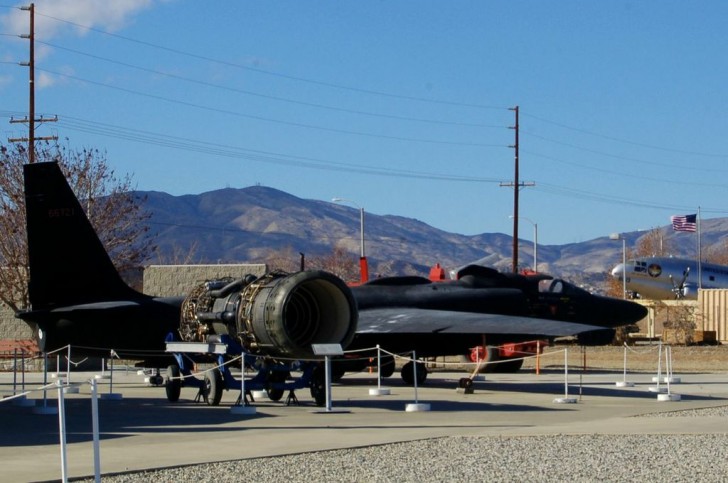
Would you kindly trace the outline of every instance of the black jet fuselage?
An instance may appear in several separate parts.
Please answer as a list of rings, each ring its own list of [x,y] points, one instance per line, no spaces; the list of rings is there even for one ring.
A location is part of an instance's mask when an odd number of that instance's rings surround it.
[[[463,354],[472,346],[531,340],[540,336],[552,338],[562,330],[563,322],[589,325],[609,329],[637,322],[646,316],[646,309],[632,302],[592,294],[568,282],[542,275],[504,274],[489,268],[471,265],[458,272],[459,279],[434,282],[422,277],[395,277],[380,279],[352,288],[360,313],[360,327],[353,343],[354,347],[368,347],[376,343],[391,351],[416,350],[424,356]],[[454,323],[457,313],[506,316],[499,323],[504,327],[495,332],[488,332],[485,328],[481,333],[465,332],[455,333],[448,330],[447,320],[432,323],[432,331],[421,330],[402,333],[386,330],[386,323],[380,324],[377,332],[367,333],[367,312],[386,309],[395,313],[398,308],[450,313]],[[610,341],[612,331],[603,331],[592,343],[605,343]],[[531,319],[539,324],[522,331],[520,322]],[[389,322],[394,326],[398,321],[394,316]],[[430,323],[423,320],[420,324],[425,326]],[[583,337],[584,342],[589,342],[589,338]],[[511,332],[509,325],[513,319]]]

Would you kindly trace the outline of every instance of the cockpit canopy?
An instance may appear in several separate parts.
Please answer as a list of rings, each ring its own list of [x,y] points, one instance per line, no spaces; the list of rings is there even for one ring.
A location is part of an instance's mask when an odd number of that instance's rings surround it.
[[[587,291],[561,279],[545,279],[538,282],[538,289],[539,293],[548,293],[569,295],[579,293],[588,293]]]

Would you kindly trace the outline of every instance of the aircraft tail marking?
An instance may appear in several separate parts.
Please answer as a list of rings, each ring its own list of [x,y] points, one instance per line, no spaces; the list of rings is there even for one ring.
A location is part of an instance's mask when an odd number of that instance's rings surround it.
[[[34,310],[89,302],[127,299],[140,295],[123,282],[57,163],[51,162],[25,165],[24,171],[30,279],[29,288],[30,301]]]

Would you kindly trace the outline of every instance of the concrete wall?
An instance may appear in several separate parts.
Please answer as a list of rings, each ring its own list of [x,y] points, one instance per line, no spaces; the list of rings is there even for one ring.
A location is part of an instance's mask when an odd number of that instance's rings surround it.
[[[260,276],[266,273],[266,264],[221,264],[219,265],[154,265],[147,267],[144,271],[143,281],[144,293],[151,295],[164,297],[185,295],[193,288],[203,281],[220,278],[229,277],[237,279],[242,278],[248,274]]]
[[[22,320],[15,318],[14,312],[5,305],[0,303],[0,339],[29,339],[33,337],[33,332],[29,326]]]

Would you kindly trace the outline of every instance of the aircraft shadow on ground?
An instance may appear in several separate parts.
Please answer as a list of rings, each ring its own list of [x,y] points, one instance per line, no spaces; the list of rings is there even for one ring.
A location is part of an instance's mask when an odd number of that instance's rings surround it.
[[[213,407],[187,400],[170,403],[161,397],[157,401],[146,398],[126,398],[120,401],[99,401],[100,437],[101,441],[117,438],[122,438],[141,433],[160,433],[229,432],[253,429],[230,424],[249,418],[257,419],[277,417],[266,413],[266,409],[286,409],[284,402],[262,401],[254,405],[258,411],[255,416],[242,417],[230,412],[232,401]],[[33,413],[32,409],[9,406],[0,408],[0,413],[5,426],[0,434],[0,447],[50,445],[59,443],[59,427],[57,415]],[[70,444],[93,441],[90,398],[66,398],[65,406],[66,442]],[[431,403],[433,411],[465,412],[473,414],[501,411],[518,412],[551,410],[543,407],[512,404],[496,404],[474,401],[438,400]],[[336,400],[334,388],[332,408],[351,412],[376,409],[404,413],[407,400],[383,398]],[[300,401],[299,407],[310,409],[312,418],[316,417],[314,412],[325,413],[325,408],[316,406],[312,401]],[[478,427],[471,418],[461,424],[453,424],[452,427]],[[305,427],[283,427],[276,425],[267,429],[288,431]],[[310,429],[321,429],[313,418]],[[57,407],[56,400],[48,400],[49,407]],[[342,428],[356,428],[350,425],[341,425]],[[492,426],[492,422],[487,422],[482,426]],[[254,429],[263,429],[257,423]],[[401,427],[399,419],[394,425]],[[422,427],[424,423],[418,423],[415,427]],[[432,427],[443,427],[440,423]],[[422,394],[426,397],[426,389]]]
[[[101,439],[123,438],[140,433],[174,433],[243,431],[251,428],[234,425],[244,419],[229,410],[235,397],[227,393],[221,406],[211,407],[202,402],[193,402],[194,391],[183,391],[180,401],[173,403],[167,401],[163,392],[156,398],[128,398],[118,401],[99,401]],[[478,419],[483,421],[482,426],[492,426],[486,415],[495,412],[534,412],[571,411],[576,409],[564,406],[551,406],[553,399],[564,395],[564,382],[546,381],[487,380],[474,382],[472,395],[456,392],[458,379],[430,377],[418,390],[418,402],[430,403],[432,411],[472,414],[465,423],[468,427],[478,427]],[[0,447],[58,444],[58,415],[35,415],[31,409],[7,405],[0,408],[4,431],[0,432]],[[383,380],[382,386],[391,388],[392,396],[366,396],[364,391],[377,386],[376,379],[343,379],[341,384],[360,388],[362,395],[340,399],[342,388],[337,384],[332,387],[332,408],[353,412],[379,410],[404,413],[406,405],[415,401],[414,387],[406,385],[399,379]],[[69,444],[92,441],[91,397],[65,399],[67,438]],[[602,382],[578,382],[578,376],[574,376],[577,381],[569,381],[569,397],[597,397],[653,399],[657,394],[648,390],[648,384],[640,384],[633,388],[608,387]],[[264,398],[256,401],[257,414],[251,417],[257,420],[277,416],[266,413],[266,409],[285,409],[285,396],[280,402],[274,402]],[[298,406],[322,413],[325,408],[317,407],[309,397],[307,389],[302,389]],[[673,392],[682,393],[682,400],[699,401],[717,401],[725,398],[684,394],[679,385],[673,385]],[[514,404],[486,400],[490,394],[502,394],[514,393]],[[517,403],[519,395],[543,394],[544,398],[531,405]],[[301,426],[283,427],[276,425],[269,429],[287,431],[306,428]],[[452,390],[452,397],[443,399],[442,389]],[[58,401],[49,398],[49,406],[56,407]],[[463,426],[454,419],[452,427]],[[319,424],[311,424],[311,428],[321,428]],[[432,389],[438,389],[437,396],[433,396]],[[255,424],[254,429],[263,429],[260,424]],[[357,426],[340,425],[348,429]]]

